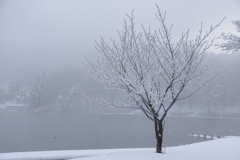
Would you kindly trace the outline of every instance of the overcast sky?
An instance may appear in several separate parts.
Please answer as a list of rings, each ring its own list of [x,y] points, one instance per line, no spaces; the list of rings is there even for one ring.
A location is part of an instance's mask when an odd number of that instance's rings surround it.
[[[130,13],[134,8],[134,14],[136,18],[136,22],[139,27],[141,23],[147,27],[157,28],[159,24],[155,17],[156,8],[155,4],[157,4],[161,10],[167,12],[167,25],[173,24],[173,36],[178,36],[189,28],[191,29],[191,34],[196,35],[202,22],[207,30],[211,24],[217,24],[226,16],[227,18],[217,30],[213,33],[216,37],[222,32],[234,32],[234,27],[231,23],[232,20],[240,19],[240,1],[238,0],[154,0],[84,0],[0,0],[0,77],[14,71],[21,73],[24,69],[29,68],[38,70],[44,70],[50,66],[54,69],[67,66],[75,65],[83,63],[83,54],[91,56],[95,51],[93,46],[94,40],[98,40],[101,35],[107,39],[117,37],[117,30],[122,30],[123,21],[126,17],[126,13]]]

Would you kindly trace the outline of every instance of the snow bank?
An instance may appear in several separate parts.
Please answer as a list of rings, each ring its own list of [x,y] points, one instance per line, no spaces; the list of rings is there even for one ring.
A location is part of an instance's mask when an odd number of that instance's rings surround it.
[[[103,155],[92,157],[77,159],[73,159],[76,160],[136,160],[148,160],[146,159],[157,160],[161,159],[168,160],[228,160],[226,159],[233,160],[240,160],[240,137],[227,137],[229,138],[224,138],[211,141],[203,142],[189,145],[174,147],[167,148],[166,153],[164,154],[159,154],[155,153],[155,149],[149,149],[121,150],[117,150],[111,153]]]
[[[228,137],[226,138],[218,139],[210,141],[181,146],[167,148],[166,153],[164,154],[159,154],[155,153],[155,148],[145,149],[117,149],[95,150],[91,150],[69,151],[60,151],[38,152],[33,152],[11,153],[4,153],[0,154],[0,160],[20,160],[24,159],[25,160],[54,159],[58,159],[81,160],[136,160],[134,159],[141,160],[147,160],[145,159],[157,160],[161,159],[168,160],[228,160],[226,159],[233,160],[240,160],[240,137]]]
[[[22,109],[27,106],[26,104],[22,104],[13,102],[6,102],[4,103],[0,103],[0,109],[4,109],[4,110],[8,109],[9,110],[13,110]]]
[[[30,152],[24,152],[6,153],[0,153],[0,160],[54,160],[65,159],[69,159],[78,158],[95,156],[104,154],[109,153],[109,150],[65,150],[63,151],[48,151]]]

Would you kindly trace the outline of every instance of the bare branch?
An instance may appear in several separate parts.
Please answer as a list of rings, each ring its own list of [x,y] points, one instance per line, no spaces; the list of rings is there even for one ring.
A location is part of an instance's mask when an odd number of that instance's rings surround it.
[[[168,112],[183,93],[188,93],[193,94],[203,86],[213,79],[217,75],[208,77],[207,79],[203,79],[211,69],[213,65],[205,65],[204,62],[207,56],[206,52],[211,46],[215,39],[208,40],[209,35],[220,25],[222,21],[216,25],[210,27],[208,31],[204,32],[201,25],[198,35],[194,39],[190,39],[190,28],[185,32],[183,32],[177,43],[172,42],[172,37],[171,32],[173,25],[168,27],[166,24],[166,12],[162,13],[156,4],[157,10],[156,17],[160,24],[160,28],[157,30],[151,31],[150,27],[147,29],[142,26],[142,32],[136,32],[133,12],[129,15],[127,15],[127,20],[124,21],[123,30],[118,32],[119,40],[111,40],[110,44],[106,43],[102,37],[100,41],[95,43],[95,46],[98,53],[98,58],[95,64],[88,60],[89,70],[99,81],[105,83],[113,88],[121,91],[131,99],[131,103],[120,102],[112,104],[103,99],[93,99],[111,107],[136,108],[131,106],[133,103],[151,120],[157,123],[165,118]]]
[[[223,51],[235,53],[236,52],[239,50],[240,50],[240,37],[239,35],[235,35],[231,33],[225,34],[227,33],[223,33],[217,38],[220,39],[224,40],[224,43],[220,44],[219,43],[215,44],[216,48],[221,48],[222,50]],[[238,21],[232,21],[232,22],[236,27],[237,32],[240,32],[240,20],[236,20]]]

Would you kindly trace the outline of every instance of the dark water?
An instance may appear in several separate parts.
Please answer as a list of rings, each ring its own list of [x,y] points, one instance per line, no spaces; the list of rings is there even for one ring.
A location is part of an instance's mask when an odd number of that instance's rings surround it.
[[[154,131],[152,122],[143,116],[106,115],[71,113],[44,113],[22,112],[0,112],[0,152],[40,151],[53,150],[68,150],[91,149],[122,148],[126,148],[155,147]],[[167,117],[164,130],[164,146],[174,146],[182,144],[186,144],[203,141],[203,139],[194,138],[187,135],[192,132],[201,133],[212,133],[212,134],[233,129],[234,131],[233,135],[237,135],[240,136],[240,120],[203,119],[195,118],[173,118]]]

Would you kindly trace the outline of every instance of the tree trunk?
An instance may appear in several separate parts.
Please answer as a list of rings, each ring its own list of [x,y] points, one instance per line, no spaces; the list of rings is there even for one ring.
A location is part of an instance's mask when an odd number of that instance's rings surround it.
[[[163,121],[158,119],[157,117],[154,117],[154,126],[155,130],[156,142],[156,153],[162,153],[162,149],[163,135]]]

